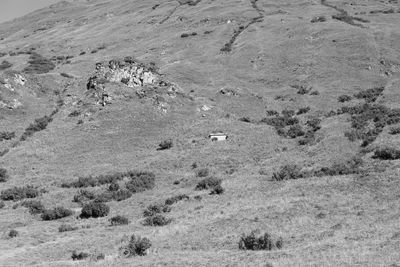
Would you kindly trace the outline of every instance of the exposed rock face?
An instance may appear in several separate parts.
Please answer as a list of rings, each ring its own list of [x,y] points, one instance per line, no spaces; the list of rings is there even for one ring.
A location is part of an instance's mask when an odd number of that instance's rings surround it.
[[[112,60],[107,63],[96,63],[96,70],[93,75],[89,78],[87,85],[87,90],[93,90],[99,104],[104,105],[111,103],[113,98],[110,92],[107,92],[105,84],[109,82],[122,83],[131,88],[137,88],[136,92],[139,97],[153,99],[158,109],[165,113],[168,108],[168,104],[161,95],[166,95],[171,98],[176,97],[178,91],[177,86],[169,82],[162,80],[154,65],[146,65],[137,61],[131,57],[127,57],[122,60]]]

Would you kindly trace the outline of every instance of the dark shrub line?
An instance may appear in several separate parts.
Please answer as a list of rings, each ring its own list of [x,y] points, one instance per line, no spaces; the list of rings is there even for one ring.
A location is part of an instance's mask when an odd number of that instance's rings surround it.
[[[72,215],[73,213],[73,211],[69,209],[67,209],[63,207],[55,207],[57,208],[46,210],[44,210],[41,216],[42,220],[46,221],[55,220],[67,217]]]
[[[23,69],[23,72],[30,74],[40,74],[47,73],[52,70],[56,67],[54,63],[50,60],[35,52],[31,52],[30,55],[29,66]]]
[[[27,198],[35,198],[39,196],[40,194],[39,190],[37,188],[28,185],[28,186],[19,187],[15,187],[3,190],[0,194],[0,198],[3,200],[8,201],[16,201],[21,200]]]
[[[84,205],[81,211],[80,218],[84,218],[85,219],[93,217],[94,218],[104,217],[107,216],[110,210],[109,206],[106,205],[106,204],[99,202],[91,202],[89,203]]]
[[[45,116],[41,118],[35,119],[34,123],[31,123],[25,130],[20,139],[20,141],[25,141],[28,137],[32,136],[35,132],[38,132],[43,130],[46,129],[47,125],[53,120],[52,115],[48,116]]]
[[[395,160],[400,159],[400,150],[394,148],[390,148],[386,147],[388,148],[379,148],[374,151],[373,159],[390,160]]]

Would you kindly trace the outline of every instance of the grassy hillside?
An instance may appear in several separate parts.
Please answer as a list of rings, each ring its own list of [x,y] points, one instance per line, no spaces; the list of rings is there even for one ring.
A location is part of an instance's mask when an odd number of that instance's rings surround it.
[[[0,25],[0,266],[326,266],[396,266],[400,264],[399,248],[400,242],[399,208],[400,110],[399,102],[400,70],[400,4],[396,1],[327,1],[211,0],[171,1],[78,0],[71,2],[62,2]],[[253,231],[257,237],[266,232],[264,246],[244,246],[240,239]],[[133,234],[149,240],[150,248],[144,239],[137,255],[129,257],[129,241]],[[224,132],[229,136],[226,141],[214,142],[208,138],[212,132]]]

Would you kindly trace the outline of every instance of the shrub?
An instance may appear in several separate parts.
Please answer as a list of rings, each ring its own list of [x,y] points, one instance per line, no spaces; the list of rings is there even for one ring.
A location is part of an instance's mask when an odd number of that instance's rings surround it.
[[[29,125],[25,130],[20,139],[22,141],[26,140],[29,136],[31,136],[36,132],[46,129],[47,125],[53,120],[51,116],[44,116],[44,117],[36,119],[35,118],[35,122]]]
[[[380,149],[376,149],[374,152],[373,158],[377,159],[386,160],[395,160],[400,159],[400,150],[398,150],[394,148],[378,148]]]
[[[155,184],[155,176],[153,173],[149,172],[141,172],[137,173],[132,173],[131,178],[131,180],[126,183],[126,188],[133,193],[136,193],[145,191],[154,188]]]
[[[43,204],[39,201],[35,200],[26,200],[28,201],[24,201],[21,205],[29,209],[30,214],[39,214],[43,212],[44,212],[45,208]]]
[[[202,169],[198,169],[196,172],[196,177],[207,177],[209,174],[209,169],[207,168],[200,168]]]
[[[189,200],[189,196],[188,196],[185,194],[181,194],[167,199],[165,201],[165,205],[172,205],[178,202],[179,201],[185,200]]]
[[[300,108],[296,113],[296,115],[299,115],[307,113],[312,109],[309,107],[302,107],[304,108]]]
[[[91,192],[87,190],[79,190],[77,194],[73,196],[73,202],[82,203],[87,202],[87,201],[95,199],[96,197],[95,193]]]
[[[165,150],[171,148],[173,145],[172,140],[166,140],[162,141],[159,145],[158,151],[159,150]]]
[[[79,56],[80,55],[85,55],[86,53],[87,52],[84,51],[80,52]]]
[[[120,250],[125,257],[139,256],[143,256],[147,254],[148,249],[151,247],[151,243],[149,239],[147,238],[142,238],[139,236],[132,235],[129,242],[126,246],[121,247]]]
[[[7,170],[3,168],[0,168],[0,182],[6,182],[8,180],[9,176],[7,173]]]
[[[109,191],[118,191],[120,188],[119,184],[116,182],[112,182],[109,187],[109,189],[108,187]]]
[[[219,194],[217,195],[222,194],[223,194],[224,190],[224,188],[220,185],[218,185],[213,188],[212,189],[210,193],[210,195]]]
[[[348,95],[342,95],[338,97],[338,101],[344,103],[342,102],[346,102],[352,100],[352,97]]]
[[[208,177],[202,180],[196,185],[195,189],[198,190],[204,190],[208,189],[213,188],[221,184],[222,180],[214,177]]]
[[[173,220],[168,218],[160,214],[157,214],[146,218],[144,221],[143,225],[148,226],[163,226],[168,224]]]
[[[290,126],[288,132],[287,130],[286,136],[290,138],[295,138],[300,136],[304,136],[305,134],[305,133],[302,128],[299,124],[294,125]]]
[[[377,100],[377,99],[382,93],[384,89],[383,85],[382,87],[378,87],[365,90],[358,93],[354,95],[355,98],[360,99],[364,99],[367,103],[374,102]]]
[[[130,222],[129,221],[126,217],[118,215],[118,216],[113,217],[109,220],[112,226],[125,225],[126,225]]]
[[[14,238],[18,236],[19,234],[19,232],[13,229],[8,233],[8,235],[10,238]]]
[[[76,110],[72,111],[68,116],[69,117],[76,117],[80,115],[82,113],[80,111]]]
[[[130,198],[132,195],[131,191],[124,189],[120,189],[120,190],[112,192],[112,199],[116,201],[122,201]]]
[[[67,217],[72,215],[73,213],[73,211],[69,209],[67,209],[63,207],[56,207],[56,208],[48,210],[43,211],[42,215],[41,216],[42,220],[46,221],[55,220]]]
[[[74,231],[79,229],[79,227],[66,224],[63,224],[59,226],[58,231],[61,232],[65,232]]]
[[[145,217],[151,217],[157,214],[170,212],[171,211],[171,207],[169,205],[165,204],[154,204],[150,205],[144,210],[143,215]]]
[[[10,140],[14,138],[15,138],[15,132],[11,132],[3,131],[5,132],[0,132],[0,142],[4,140]]]
[[[89,253],[83,252],[77,253],[79,252],[74,251],[73,250],[72,255],[71,257],[73,261],[79,260],[83,260],[89,257],[90,256]]]
[[[189,37],[189,34],[187,33],[183,33],[182,35],[181,33],[181,38],[185,38]]]
[[[40,74],[47,73],[55,68],[55,67],[54,63],[50,60],[34,52],[30,52],[30,60],[28,61],[29,65],[23,70],[26,73],[36,74]]]
[[[266,112],[267,116],[277,116],[280,114],[275,110],[267,110]]]
[[[296,165],[290,164],[289,164],[281,167],[278,172],[274,172],[272,178],[273,180],[277,181],[281,181],[286,180],[303,178],[304,177],[304,173],[300,170],[302,169]]]
[[[267,233],[257,236],[255,231],[253,231],[248,235],[243,234],[239,242],[239,249],[244,250],[271,250],[276,248],[281,250],[282,246],[282,239],[280,238],[276,241],[272,239],[271,235]]]
[[[391,127],[389,132],[391,135],[395,135],[400,134],[400,127],[393,127],[392,129]]]
[[[9,68],[12,67],[12,64],[9,62],[5,60],[4,59],[0,65],[0,70],[4,70]]]
[[[248,117],[243,117],[238,120],[240,121],[250,123],[251,121],[252,120]]]
[[[303,85],[292,85],[292,87],[298,90],[297,93],[297,94],[304,95],[310,92],[311,90],[311,88],[308,89],[307,86]]]
[[[88,218],[92,217],[95,218],[107,216],[110,210],[109,206],[106,205],[106,204],[99,202],[90,202],[92,203],[85,204],[82,209],[81,212],[80,217],[83,218]]]
[[[60,73],[61,76],[67,78],[73,78],[75,77],[71,75],[66,73]]]
[[[0,209],[4,208],[5,206],[5,205],[4,201],[1,201],[0,199]]]
[[[320,169],[316,171],[314,171],[314,175],[317,176],[328,176],[345,175],[359,173],[360,171],[360,166],[361,166],[363,162],[361,158],[357,156],[356,156],[351,159],[344,162],[334,163],[332,166],[328,167],[323,167]]]
[[[3,190],[0,194],[0,198],[3,200],[8,201],[13,200],[11,201],[16,201],[21,200],[27,198],[36,198],[41,193],[37,189],[31,186],[26,186],[22,187],[15,187]]]

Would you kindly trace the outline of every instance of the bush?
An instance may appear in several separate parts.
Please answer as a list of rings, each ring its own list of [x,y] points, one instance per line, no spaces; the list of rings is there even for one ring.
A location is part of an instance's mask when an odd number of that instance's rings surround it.
[[[15,187],[3,190],[0,194],[0,198],[3,200],[8,201],[16,201],[21,200],[27,198],[36,198],[41,193],[37,189],[31,186],[26,186],[22,187]]]
[[[168,218],[167,218],[160,214],[156,214],[156,215],[148,217],[147,216],[143,224],[143,225],[148,226],[163,226],[168,224],[173,220]]]
[[[198,169],[196,172],[196,177],[207,177],[209,174],[209,169],[207,168],[200,168],[202,169]]]
[[[35,118],[35,122],[29,125],[25,130],[20,139],[21,141],[25,141],[28,137],[32,136],[35,132],[41,131],[45,129],[46,129],[47,125],[53,120],[51,116],[44,116],[44,117],[36,119]]]
[[[129,242],[126,246],[121,247],[120,250],[125,257],[139,256],[143,256],[147,254],[148,249],[151,247],[151,243],[149,239],[147,238],[142,238],[139,236],[132,235]]]
[[[63,224],[59,226],[58,231],[61,232],[65,232],[74,231],[79,229],[79,227],[75,226],[77,227],[75,227],[71,225]]]
[[[172,205],[178,202],[179,201],[185,200],[189,200],[189,196],[188,196],[185,194],[181,194],[167,199],[165,201],[165,205]]]
[[[299,124],[294,125],[290,126],[288,132],[287,130],[286,136],[290,138],[295,138],[300,136],[304,136],[305,134],[305,133],[302,128]]]
[[[4,132],[0,132],[0,142],[4,140],[10,140],[14,138],[15,138],[15,132],[11,132],[3,131]]]
[[[116,182],[112,182],[109,187],[108,190],[112,192],[117,191],[121,188],[120,187],[118,183]]]
[[[106,205],[106,204],[99,202],[90,202],[92,203],[85,204],[82,209],[80,216],[82,218],[88,218],[92,217],[95,218],[107,216],[110,210],[109,206]]]
[[[220,185],[222,181],[220,179],[213,177],[208,177],[202,180],[196,185],[195,190],[204,190],[208,189],[213,188]]]
[[[75,77],[71,75],[66,73],[60,73],[61,76],[67,78],[73,78]]]
[[[151,217],[157,214],[170,212],[171,211],[171,207],[169,205],[165,204],[154,204],[150,205],[144,210],[143,215],[145,217]]]
[[[126,217],[118,215],[118,216],[113,217],[109,220],[112,226],[125,225],[129,224],[129,220]]]
[[[73,211],[69,209],[67,209],[63,207],[56,207],[56,208],[48,210],[43,211],[42,215],[41,216],[42,220],[46,221],[55,220],[67,217],[72,215],[73,213]]]
[[[73,251],[72,255],[71,257],[73,261],[79,260],[83,260],[89,257],[90,256],[89,253],[83,252],[77,253],[79,252]]]
[[[87,190],[79,190],[77,194],[73,196],[73,202],[82,203],[95,199],[96,197],[95,193],[91,192]]]
[[[171,148],[173,145],[172,140],[166,140],[162,141],[159,145],[158,151],[159,150],[165,150]]]
[[[308,87],[304,85],[292,85],[292,87],[298,90],[297,93],[297,94],[304,95],[310,92],[311,91],[311,87],[310,89],[306,88]]]
[[[14,238],[18,236],[19,234],[19,232],[13,229],[8,233],[8,235],[10,238]]]
[[[82,113],[80,111],[76,110],[72,111],[68,116],[69,117],[76,117],[80,115]]]
[[[50,60],[34,52],[30,52],[30,60],[28,61],[29,65],[25,68],[24,68],[23,72],[27,73],[36,74],[40,74],[47,73],[52,70],[56,67],[54,63]]]
[[[121,189],[117,191],[107,191],[100,194],[96,196],[94,201],[97,202],[107,202],[115,200],[116,201],[122,201],[127,199],[131,197],[132,195],[132,194],[129,190],[123,189]]]
[[[252,120],[248,117],[241,117],[243,118],[239,118],[239,121],[250,123],[251,121]]]
[[[348,95],[342,95],[338,97],[338,101],[344,103],[342,102],[346,102],[352,100],[352,97]]]
[[[311,23],[321,22],[325,22],[327,20],[325,16],[318,16],[314,17],[311,21]]]
[[[400,127],[392,127],[394,128],[390,128],[389,132],[391,135],[395,135],[400,134]]]
[[[8,180],[9,176],[7,173],[7,170],[3,168],[0,168],[0,182],[6,182]]]
[[[400,150],[398,150],[394,148],[380,148],[374,151],[374,153],[373,158],[377,159],[386,160],[395,160],[400,159]]]
[[[223,194],[224,190],[224,188],[220,185],[215,186],[212,190],[211,189],[210,195],[218,194],[219,196],[219,194]]]
[[[363,162],[361,158],[357,156],[356,156],[351,159],[344,162],[336,163],[335,163],[330,167],[323,167],[313,173],[316,176],[328,176],[345,175],[358,173],[360,172],[360,168]]]
[[[244,250],[264,250],[281,249],[282,247],[282,239],[280,238],[276,241],[272,239],[271,235],[267,233],[257,236],[255,231],[253,231],[248,235],[243,234],[239,242],[239,249]]]
[[[302,107],[304,108],[300,108],[296,113],[296,115],[299,115],[307,113],[312,109],[309,107]]]
[[[358,99],[363,99],[368,103],[375,102],[380,95],[381,95],[384,90],[384,89],[383,85],[382,87],[378,87],[365,90],[358,93],[353,96]]]
[[[0,209],[4,208],[5,206],[5,205],[4,201],[0,201]]]
[[[289,164],[281,167],[279,171],[273,173],[272,179],[276,181],[281,181],[286,180],[303,178],[304,177],[304,173],[300,170],[302,169],[296,165],[290,164]]]
[[[28,201],[24,201],[21,205],[29,209],[30,214],[41,214],[45,209],[44,205],[39,201],[35,200],[26,200]]]
[[[153,173],[149,172],[140,172],[138,173],[132,173],[131,178],[131,180],[126,183],[126,188],[133,193],[143,192],[144,191],[149,190],[154,188],[155,184],[155,176]]]

